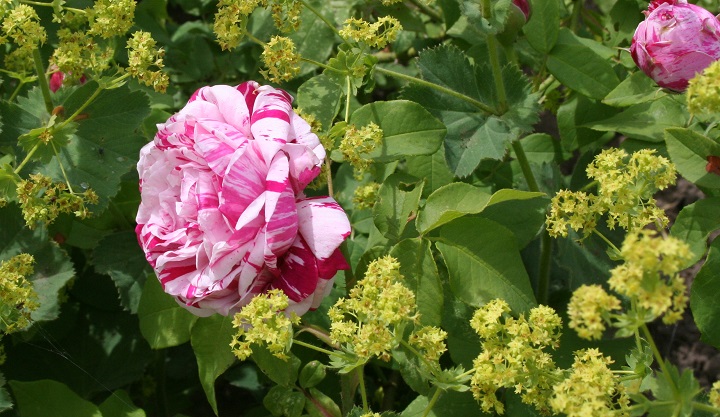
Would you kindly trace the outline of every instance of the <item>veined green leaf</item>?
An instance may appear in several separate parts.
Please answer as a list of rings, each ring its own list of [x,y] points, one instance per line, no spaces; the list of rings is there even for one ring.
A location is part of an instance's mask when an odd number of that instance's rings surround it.
[[[665,141],[671,158],[680,173],[683,177],[701,187],[715,189],[720,189],[720,175],[706,170],[707,160],[707,156],[720,156],[720,144],[701,134],[688,129],[674,127],[665,130]]]
[[[41,380],[32,382],[12,381],[8,382],[17,401],[18,410],[23,417],[104,417],[98,407],[88,401],[84,400],[62,383],[51,380]]]
[[[191,338],[191,328],[198,318],[183,308],[170,296],[164,293],[158,280],[152,276],[146,279],[137,312],[140,323],[140,331],[153,349],[160,349],[185,343]]]
[[[720,274],[716,273],[720,270],[720,239],[715,239],[710,248],[707,259],[702,267],[698,272],[692,284],[690,295],[690,306],[692,310],[694,320],[702,334],[702,339],[706,342],[720,349],[720,327],[716,326],[720,318],[720,304],[717,303],[717,295],[720,291]]]
[[[199,318],[192,327],[191,334],[191,344],[197,360],[200,381],[207,398],[216,415],[218,414],[214,383],[218,376],[222,375],[233,363],[235,359],[230,347],[233,332],[232,317],[215,315],[209,317]]]

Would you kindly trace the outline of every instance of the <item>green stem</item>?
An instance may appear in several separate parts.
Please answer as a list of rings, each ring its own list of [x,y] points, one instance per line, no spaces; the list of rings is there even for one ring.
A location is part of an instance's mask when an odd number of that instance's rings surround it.
[[[334,352],[302,341],[298,340],[293,340],[292,344],[296,344],[316,351],[330,356],[337,356],[337,353]]]
[[[328,196],[332,198],[334,198],[334,193],[332,179],[332,174],[331,167],[332,161],[329,156],[329,155],[326,154],[325,161],[326,167],[327,165],[326,172],[326,179],[328,191]]]
[[[365,413],[369,412],[369,408],[366,389],[364,381],[364,365],[358,367],[358,377],[361,396],[362,401],[363,411]]]
[[[10,102],[12,102],[19,93],[21,90],[21,89],[25,84],[25,82],[21,80],[18,81],[18,86],[16,87],[11,95],[8,100]]]
[[[593,234],[594,233],[597,235],[604,241],[618,254],[620,253],[620,251],[610,240],[606,238],[603,234],[596,230],[593,230]]]
[[[58,126],[58,130],[61,129],[69,123],[71,122],[87,108],[100,94],[105,88],[103,86],[99,86],[88,99],[69,117]],[[125,74],[112,82],[114,84],[120,82],[129,77],[129,74]]]
[[[424,362],[426,366],[430,369],[432,369],[433,365],[410,344],[404,340],[401,339],[399,343],[412,353],[423,362]]]
[[[377,66],[376,65],[375,71],[386,75],[400,79],[426,87],[431,88],[435,90],[451,96],[471,104],[487,114],[501,115],[502,113],[483,103],[472,98],[442,86],[414,77]]]
[[[410,3],[417,7],[420,11],[428,16],[433,21],[439,23],[443,22],[443,16],[437,12],[421,1],[415,0],[410,0]]]
[[[422,417],[427,417],[434,406],[440,397],[443,391],[436,387],[435,391],[432,398],[431,399],[425,409],[422,415]]]
[[[640,327],[644,337],[650,346],[653,352],[653,354],[662,372],[664,377],[671,388],[673,392],[674,398],[679,399],[679,391],[673,380],[670,375],[664,360],[660,353],[648,328],[644,322]]]
[[[507,97],[503,80],[502,71],[500,64],[497,45],[497,38],[493,35],[489,35],[487,38],[487,43],[489,59],[491,66],[495,87],[497,95],[500,113],[505,113],[507,106]],[[482,0],[482,13],[484,18],[488,20],[492,20],[492,7],[491,0]]]
[[[307,63],[329,70],[342,73],[343,71],[337,68],[334,68],[320,62],[310,59],[302,57],[300,57],[300,60]]]
[[[693,401],[691,406],[695,409],[716,414],[720,414],[720,408],[715,407],[708,404],[701,403]]]
[[[59,167],[67,186],[68,186],[68,191],[72,194],[74,194],[72,187],[65,170],[60,158],[56,147],[54,143],[51,140],[50,144],[57,159]]]
[[[28,153],[22,162],[18,165],[14,171],[14,174],[18,174],[31,159],[33,155],[37,150],[39,148],[40,142],[38,142]]]
[[[524,177],[528,185],[529,190],[535,192],[539,192],[539,187],[534,175],[531,169],[530,165],[521,143],[519,139],[512,142],[512,147],[522,171]]]
[[[569,29],[574,33],[578,32],[576,31],[578,26],[580,13],[582,9],[584,1],[582,0],[575,0],[574,2]]]
[[[47,112],[52,113],[54,106],[52,102],[51,94],[46,76],[45,71],[39,49],[35,48],[33,51],[33,56],[35,67],[37,73],[40,86]]]
[[[347,124],[349,122],[350,112],[351,97],[350,95],[351,85],[351,81],[350,76],[346,76],[346,83],[347,91],[346,98],[345,115],[344,120]]]
[[[53,3],[51,2],[49,3],[41,2],[26,0],[20,0],[20,3],[25,4],[46,7],[54,7]],[[86,14],[85,10],[83,10],[75,8],[62,6],[61,9],[64,10],[72,11],[77,13],[81,13]]]

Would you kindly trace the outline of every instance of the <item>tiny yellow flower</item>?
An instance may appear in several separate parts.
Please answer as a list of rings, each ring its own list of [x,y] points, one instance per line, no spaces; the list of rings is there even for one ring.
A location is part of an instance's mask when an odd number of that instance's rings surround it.
[[[620,300],[609,294],[599,285],[583,285],[574,292],[568,305],[568,312],[569,322],[568,326],[576,331],[579,337],[590,340],[595,339],[600,339],[606,328],[605,324],[609,319],[608,314],[613,311],[620,309]]]
[[[291,80],[300,73],[300,57],[296,51],[295,43],[289,38],[278,36],[273,36],[269,42],[265,45],[261,57],[267,69],[260,71],[263,76],[270,81],[277,83]]]

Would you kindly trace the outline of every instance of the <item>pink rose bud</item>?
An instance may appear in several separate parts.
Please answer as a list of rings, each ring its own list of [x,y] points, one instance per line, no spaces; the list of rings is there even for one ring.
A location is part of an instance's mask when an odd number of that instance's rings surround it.
[[[201,88],[190,99],[186,106],[159,127],[154,140],[142,149],[137,167],[140,177],[141,201],[136,220],[138,240],[166,293],[174,296],[179,303],[196,315],[231,314],[238,311],[256,295],[272,289],[281,289],[292,302],[287,310],[300,314],[317,307],[331,289],[336,271],[349,268],[338,247],[350,233],[350,225],[344,210],[331,197],[306,197],[302,190],[319,174],[326,152],[308,124],[291,107],[292,98],[284,91],[252,82],[247,82],[235,87],[221,85]]]
[[[641,22],[634,34],[630,50],[632,57],[640,69],[662,87],[677,91],[684,91],[687,87],[688,81],[720,57],[720,23],[716,17],[702,7],[687,3],[686,0],[655,0],[649,5],[645,20]]]
[[[65,78],[64,73],[60,72],[61,71],[56,71],[51,74],[49,81],[49,87],[52,92],[56,92],[58,90],[62,87],[64,78]]]
[[[530,6],[528,0],[512,0],[512,4],[515,6],[521,11],[525,18],[525,21],[529,20],[531,11]]]

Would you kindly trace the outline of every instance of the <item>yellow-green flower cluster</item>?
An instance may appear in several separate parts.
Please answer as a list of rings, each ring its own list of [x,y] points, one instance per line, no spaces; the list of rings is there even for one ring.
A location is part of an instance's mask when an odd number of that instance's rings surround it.
[[[265,44],[262,54],[262,59],[267,69],[259,71],[265,78],[272,82],[279,83],[290,80],[299,74],[300,70],[299,62],[301,57],[297,54],[295,44],[290,38],[279,36],[273,36],[269,42]]]
[[[357,210],[367,209],[371,209],[374,205],[377,197],[377,193],[380,187],[379,183],[372,182],[372,183],[364,185],[357,187],[354,191],[353,202]]]
[[[715,113],[720,112],[720,62],[715,61],[702,72],[690,80],[686,95],[687,99],[688,109],[692,114]]]
[[[364,277],[351,289],[347,298],[341,298],[328,312],[331,322],[330,338],[333,343],[343,345],[357,356],[360,362],[365,362],[374,356],[386,361],[390,360],[390,352],[399,342],[403,332],[396,332],[396,328],[401,327],[406,323],[417,319],[414,293],[402,283],[403,278],[399,271],[400,263],[394,258],[387,256],[373,261],[368,267]]]
[[[710,391],[709,394],[709,401],[711,405],[717,408],[720,408],[720,381],[716,381],[712,386]]]
[[[132,27],[134,19],[134,14],[136,5],[134,0],[96,0],[93,7],[86,10],[87,15],[90,27],[88,33],[93,36],[99,36],[105,39],[123,35]]]
[[[570,375],[565,379],[553,387],[553,395],[549,403],[554,413],[562,413],[570,417],[604,417],[612,415],[624,415],[623,409],[627,409],[629,400],[614,374],[608,367],[613,361],[609,358],[604,356],[596,349],[589,349],[576,352]]]
[[[164,50],[156,48],[156,42],[151,36],[150,32],[136,31],[127,42],[128,56],[128,63],[127,72],[144,84],[151,87],[158,92],[165,92],[169,82],[168,75],[159,70],[164,67],[163,62]],[[158,68],[154,72],[151,67]]]
[[[554,237],[560,236],[565,237],[568,235],[568,227],[576,231],[583,230],[586,235],[596,228],[599,213],[596,203],[596,196],[582,192],[583,191],[574,192],[567,190],[561,190],[552,198],[551,208],[546,220],[546,226],[549,234]]]
[[[680,320],[687,304],[686,286],[683,279],[679,274],[692,255],[688,244],[673,237],[664,238],[654,231],[647,230],[628,234],[625,239],[621,248],[621,253],[624,263],[611,270],[611,276],[608,282],[612,290],[632,300],[634,305],[646,315],[646,322],[663,315],[663,323],[670,324]]]
[[[25,329],[30,325],[31,313],[38,308],[38,297],[34,289],[33,283],[26,278],[33,273],[34,258],[28,254],[20,254],[0,263],[0,331],[7,334]]]
[[[287,32],[298,29],[301,22],[300,15],[302,8],[302,1],[293,0],[219,0],[218,5],[218,11],[215,15],[213,30],[222,49],[226,50],[235,48],[239,45],[245,34],[245,28],[250,14],[259,6],[265,7],[270,6],[274,22],[277,28],[283,32]]]
[[[70,83],[76,82],[87,72],[100,73],[109,68],[113,53],[113,49],[108,46],[100,46],[88,33],[81,31],[74,31],[64,28],[57,31],[59,42],[51,57],[50,62],[60,71],[64,73],[65,77],[65,82]]]
[[[347,19],[344,23],[344,27],[339,32],[342,37],[346,39],[352,39],[358,42],[362,42],[372,47],[383,48],[389,43],[394,41],[402,28],[401,24],[397,19],[387,16],[379,18],[374,24],[361,19],[353,18]]]
[[[410,344],[418,348],[426,361],[430,363],[437,363],[439,359],[447,349],[445,342],[447,338],[447,332],[439,328],[432,326],[424,326],[413,332],[408,340]]]
[[[504,300],[495,299],[476,311],[470,323],[472,327],[481,337],[481,353],[473,362],[474,373],[470,382],[474,398],[479,401],[484,412],[494,411],[500,414],[504,413],[504,404],[496,397],[495,392],[501,388],[514,388],[515,392],[521,395],[522,401],[543,412],[548,410],[548,401],[552,393],[552,386],[560,374],[550,354],[544,351],[547,347],[554,349],[558,346],[562,321],[550,307],[540,306],[532,309],[527,320],[524,315],[516,319],[510,316],[510,308]]]
[[[598,203],[608,214],[608,227],[613,228],[618,225],[627,230],[637,229],[656,222],[660,225],[667,226],[668,220],[664,213],[656,204],[652,196],[655,192],[666,188],[675,183],[677,174],[675,167],[667,158],[657,155],[655,150],[645,149],[637,151],[630,155],[622,149],[614,148],[602,151],[587,168],[587,175],[598,182]]]
[[[252,345],[265,346],[274,356],[286,360],[293,340],[293,325],[299,324],[301,318],[294,313],[287,314],[283,312],[289,306],[289,298],[280,290],[271,290],[264,294],[256,295],[240,312],[236,313],[233,319],[233,327],[238,329],[230,344],[232,351],[240,360],[244,360],[252,354]]]
[[[0,36],[0,45],[7,43],[9,41],[17,45],[12,51],[5,56],[5,65],[7,69],[20,73],[25,73],[30,72],[34,69],[33,56],[32,58],[33,51],[46,41],[47,37],[45,30],[40,24],[39,18],[35,10],[27,5],[21,4],[13,8],[7,10],[2,21],[2,32]]]
[[[343,155],[344,159],[352,165],[354,169],[356,178],[361,178],[363,173],[368,169],[372,161],[365,156],[382,143],[383,133],[379,126],[372,122],[369,124],[359,129],[352,125],[347,128],[344,136],[339,147],[339,149]]]
[[[98,200],[96,193],[89,188],[82,193],[71,192],[65,183],[54,183],[51,178],[40,174],[31,174],[27,180],[21,180],[16,188],[17,195],[27,226],[32,229],[39,223],[50,224],[60,213],[73,213],[76,217],[85,218],[91,214],[85,205],[87,203],[96,204]]]
[[[579,337],[590,340],[595,339],[600,339],[606,328],[606,323],[610,323],[610,313],[621,308],[620,300],[609,294],[599,285],[583,285],[574,292],[568,305],[568,312],[569,322],[568,326],[576,331]]]
[[[657,205],[652,195],[656,192],[674,184],[677,174],[674,165],[667,159],[656,154],[655,150],[645,149],[635,152],[631,155],[621,149],[614,148],[602,151],[587,168],[587,175],[598,184],[598,195],[589,195],[581,191],[575,192],[565,190],[559,191],[552,200],[550,212],[546,220],[547,229],[552,237],[567,236],[567,227],[577,230],[583,229],[585,237],[593,231],[597,223],[597,218],[603,214],[607,214],[607,224],[610,229],[620,226],[626,230],[636,230],[653,223],[665,227],[668,222],[666,215]]]
[[[302,9],[302,2],[294,0],[275,0],[271,6],[272,16],[276,27],[281,31],[285,33],[298,30],[301,22],[300,16]]]

